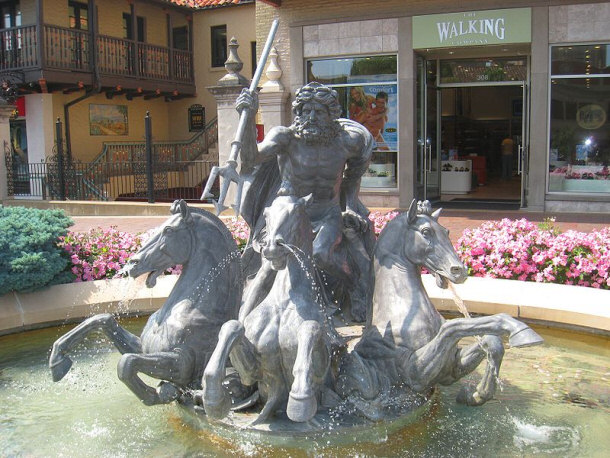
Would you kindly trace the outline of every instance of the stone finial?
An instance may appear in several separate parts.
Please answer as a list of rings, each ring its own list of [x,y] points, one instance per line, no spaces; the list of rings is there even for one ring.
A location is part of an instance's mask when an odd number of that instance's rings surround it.
[[[228,73],[219,80],[218,85],[223,86],[241,85],[240,86],[248,85],[248,80],[243,75],[239,74],[243,67],[243,63],[239,57],[237,51],[239,45],[235,37],[232,37],[228,46],[229,50],[229,54],[225,64],[225,68]]]
[[[269,57],[269,63],[265,74],[268,80],[262,87],[262,92],[278,92],[283,90],[283,86],[280,81],[283,72],[279,66],[278,61],[279,56],[277,51],[275,47],[273,47],[270,52]]]

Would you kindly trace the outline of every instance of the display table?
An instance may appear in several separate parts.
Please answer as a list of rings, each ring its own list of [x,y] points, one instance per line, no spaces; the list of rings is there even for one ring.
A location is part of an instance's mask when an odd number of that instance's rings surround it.
[[[469,159],[465,161],[443,161],[441,167],[441,193],[448,194],[466,194],[471,191],[472,184],[471,180],[472,176],[472,163]]]

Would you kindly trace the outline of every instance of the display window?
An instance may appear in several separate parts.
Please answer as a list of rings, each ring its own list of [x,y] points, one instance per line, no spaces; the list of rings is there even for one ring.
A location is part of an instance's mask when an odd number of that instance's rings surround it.
[[[591,45],[565,46],[553,47],[551,51],[551,66],[553,73],[551,77],[550,98],[549,181],[549,192],[594,193],[610,193],[610,126],[608,122],[608,111],[610,107],[610,45],[595,44]]]
[[[357,121],[367,128],[375,139],[374,153],[368,170],[362,178],[361,184],[362,188],[396,188],[397,184],[396,178],[398,155],[398,121],[397,108],[398,104],[397,61],[396,56],[378,56],[312,60],[307,62],[307,82],[316,81],[327,85],[337,91],[343,110],[342,117]]]

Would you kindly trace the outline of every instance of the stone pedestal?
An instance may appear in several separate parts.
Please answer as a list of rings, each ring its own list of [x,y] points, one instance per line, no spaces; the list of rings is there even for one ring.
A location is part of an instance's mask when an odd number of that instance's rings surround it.
[[[4,101],[0,101],[0,151],[1,155],[0,162],[0,202],[2,202],[8,198],[7,185],[7,172],[5,158],[5,146],[10,149],[10,117],[15,107],[11,105],[6,105]]]
[[[285,114],[286,113],[285,106],[289,94],[284,88],[280,81],[282,71],[279,65],[279,56],[275,47],[273,47],[269,55],[269,63],[265,74],[267,78],[267,82],[262,87],[259,96],[259,111],[264,129],[266,134],[272,127],[291,124],[287,120]]]
[[[228,72],[218,82],[216,86],[207,87],[208,91],[215,97],[217,104],[218,130],[218,142],[219,166],[225,165],[230,155],[231,149],[231,145],[235,138],[239,122],[239,115],[235,108],[235,102],[243,88],[249,87],[249,80],[240,74],[243,64],[237,53],[238,44],[234,36],[228,45],[229,49],[229,55],[225,64],[225,68]],[[237,186],[234,184],[229,187],[224,204],[229,206],[235,203]],[[238,160],[238,172],[239,170],[239,157]]]
[[[289,125],[291,122],[287,122],[285,112],[285,105],[289,95],[289,92],[283,90],[278,92],[265,92],[264,89],[259,93],[259,111],[265,134],[273,127],[283,125]]]

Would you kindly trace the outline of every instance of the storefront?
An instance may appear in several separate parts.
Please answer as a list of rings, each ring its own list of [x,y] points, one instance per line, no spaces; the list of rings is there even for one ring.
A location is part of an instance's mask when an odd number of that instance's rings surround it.
[[[475,204],[484,201],[530,210],[610,212],[610,131],[607,114],[610,107],[610,13],[607,2],[565,4],[551,1],[534,1],[519,8],[479,10],[468,8],[470,1],[459,4],[464,11],[444,13],[456,6],[447,2],[377,2],[374,12],[360,2],[342,2],[343,11],[336,10],[326,2],[283,2],[279,8],[257,3],[257,19],[262,25],[278,14],[287,40],[277,45],[281,58],[292,67],[282,77],[285,87],[294,88],[313,79],[328,84],[339,92],[346,116],[360,121],[372,132],[377,142],[371,167],[362,180],[362,198],[368,205],[406,206],[413,197],[446,203],[458,202]]]

